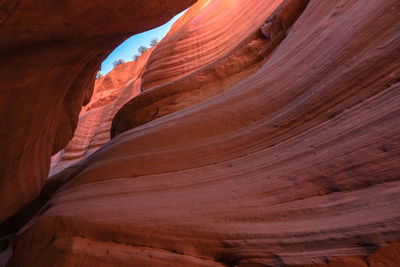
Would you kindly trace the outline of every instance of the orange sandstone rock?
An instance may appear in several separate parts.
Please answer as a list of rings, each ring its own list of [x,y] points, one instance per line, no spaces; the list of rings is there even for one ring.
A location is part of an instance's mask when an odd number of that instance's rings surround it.
[[[133,62],[129,62],[117,66],[107,75],[101,78],[96,81],[92,99],[82,110],[79,117],[79,122],[73,138],[66,147],[52,158],[52,166],[50,172],[50,176],[78,161],[90,155],[110,140],[110,131],[112,119],[117,111],[129,100],[140,94],[141,78],[143,68],[154,48],[153,47]]]
[[[0,222],[13,214],[38,195],[45,183],[50,165],[50,157],[64,147],[72,137],[76,127],[81,106],[89,102],[94,82],[94,77],[100,64],[111,51],[124,40],[134,34],[153,28],[166,22],[173,16],[195,2],[194,0],[178,0],[174,1],[158,0],[139,1],[135,0],[97,1],[35,1],[29,0],[23,1],[9,0],[0,2],[0,75],[1,79],[0,90],[0,118],[1,122],[0,137],[1,157],[0,170]]]
[[[166,37],[159,45],[155,52],[151,56],[147,66],[147,70],[143,76],[143,84],[142,86],[144,91],[179,79],[188,75],[212,63],[228,54],[234,49],[246,38],[261,26],[269,15],[278,7],[282,0],[253,1],[250,5],[247,0],[221,0],[217,1],[207,0],[200,0],[183,15],[172,28],[170,33]]]
[[[49,179],[47,200],[35,217],[17,233],[14,253],[8,266],[100,266],[264,266],[336,264],[396,264],[400,226],[400,126],[400,4],[397,0],[377,1],[373,0],[331,1],[312,0],[286,33],[286,37],[255,72],[216,95],[194,105],[121,133],[85,160]],[[231,1],[233,9],[242,10],[261,1]]]
[[[209,16],[219,9],[215,8],[226,5],[226,1],[200,2],[194,6],[176,23],[166,39],[154,52],[155,56],[151,56],[144,77],[144,93],[128,102],[114,117],[111,130],[111,137],[155,119],[194,105],[224,91],[253,73],[258,69],[285,38],[290,28],[306,7],[310,0],[292,0],[288,1],[260,1],[253,5],[248,5],[244,3],[236,3],[236,6],[246,6],[245,12],[234,8],[229,9],[224,15],[213,17],[214,23],[209,23]],[[154,77],[156,72],[158,77],[173,75],[168,79],[177,78],[172,83],[162,79],[165,84],[146,90],[146,77]],[[219,43],[221,39],[214,39],[205,34],[198,37],[198,32],[214,32],[216,25],[221,25],[217,32],[223,29],[226,35],[235,39]],[[203,60],[185,60],[186,50],[194,45],[197,49],[192,53],[205,61],[214,61],[204,66]],[[227,27],[227,20],[234,23],[250,16],[253,20],[249,20],[249,27]],[[267,39],[263,32],[264,26],[260,27],[260,20],[264,21],[267,15],[268,19],[265,25],[269,25],[271,33]],[[214,58],[217,54],[208,53],[209,49],[227,53],[219,58]],[[181,46],[182,41],[194,44],[191,46]],[[171,68],[176,69],[179,78],[172,74]],[[155,64],[160,70],[152,69]],[[169,56],[172,49],[174,57]],[[197,70],[193,72],[187,71],[193,69]],[[232,43],[239,45],[232,47]],[[155,58],[154,65],[151,58]],[[275,10],[271,8],[278,6]],[[180,61],[174,63],[175,59]],[[192,64],[189,69],[188,64]]]

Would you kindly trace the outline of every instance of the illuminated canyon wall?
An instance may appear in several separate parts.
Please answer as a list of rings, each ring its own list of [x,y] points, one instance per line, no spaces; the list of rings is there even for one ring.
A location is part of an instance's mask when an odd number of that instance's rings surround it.
[[[83,159],[70,165],[67,157],[48,180],[39,198],[2,225],[10,233],[19,230],[12,242],[14,250],[8,266],[311,266],[395,266],[399,263],[400,239],[400,15],[400,4],[397,0],[311,1],[281,0],[270,1],[213,0],[196,2],[176,23],[168,35],[143,61],[142,67],[128,62],[97,82],[91,104],[85,106],[74,138],[64,150],[64,154]],[[107,142],[106,130],[110,129],[111,140]]]

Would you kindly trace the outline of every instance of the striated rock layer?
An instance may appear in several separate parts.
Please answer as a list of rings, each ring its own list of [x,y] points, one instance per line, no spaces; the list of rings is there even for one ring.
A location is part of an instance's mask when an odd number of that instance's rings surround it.
[[[293,24],[307,6],[309,0],[283,1],[260,1],[250,5],[244,3],[236,3],[237,6],[246,6],[245,10],[231,9],[222,15],[215,17],[216,8],[226,5],[226,1],[200,2],[189,10],[187,14],[176,23],[166,39],[160,45],[151,56],[143,80],[142,88],[145,92],[127,103],[114,117],[111,130],[111,137],[155,119],[194,105],[222,92],[250,75],[261,66],[279,44],[284,40]],[[152,73],[158,73],[157,77],[171,76],[177,80],[158,86],[147,91],[146,81],[153,77]],[[231,22],[241,25],[243,20],[248,17],[254,18],[248,21],[247,27],[232,27]],[[228,40],[220,39],[221,31],[216,25],[221,25],[224,31],[223,37],[231,36]],[[214,14],[212,23],[208,23],[209,13]],[[188,58],[187,54],[195,47],[192,57]],[[231,43],[239,44],[232,48]],[[211,64],[201,65],[213,60]],[[207,35],[203,32],[212,33]],[[199,21],[199,17],[204,20]],[[214,38],[209,38],[210,34]]]
[[[150,57],[146,72],[143,76],[143,90],[145,90],[177,80],[192,73],[222,57],[230,52],[235,48],[247,37],[264,23],[266,18],[277,8],[282,1],[273,0],[255,1],[249,5],[247,0],[222,0],[216,1],[204,0],[200,0],[183,15],[174,25],[169,33],[152,56]]]
[[[50,172],[50,176],[92,154],[108,141],[110,140],[110,131],[112,119],[118,110],[129,100],[140,94],[141,80],[141,76],[143,72],[143,68],[154,48],[151,48],[134,62],[129,62],[117,66],[107,75],[97,80],[96,81],[92,98],[90,102],[83,108],[79,116],[79,122],[74,134],[73,138],[64,149],[52,157],[52,164]]]
[[[0,75],[1,79],[0,92],[0,122],[2,126],[0,130],[0,144],[2,157],[0,165],[0,194],[1,198],[0,215],[0,222],[17,212],[22,206],[35,198],[44,185],[50,165],[50,157],[64,147],[72,137],[76,127],[81,106],[89,102],[94,82],[94,78],[100,64],[111,51],[125,39],[139,32],[153,28],[166,22],[172,17],[195,2],[195,0],[155,0],[77,1],[28,1],[7,0],[0,2]]]
[[[109,142],[88,158],[50,178],[41,197],[44,204],[34,218],[20,230],[14,242],[14,253],[8,266],[280,266],[284,265],[329,266],[398,266],[400,233],[400,58],[400,3],[396,0],[310,1],[304,10],[298,7],[298,0],[288,0],[266,15],[257,32],[273,43],[276,34],[284,36],[254,70],[223,90],[199,102],[136,127],[129,125]],[[229,1],[231,9],[243,10],[264,1],[239,1]],[[237,47],[262,36],[249,31]],[[133,114],[121,112],[120,121]],[[199,15],[198,24],[208,17]],[[174,72],[164,68],[176,80]],[[162,85],[147,91],[166,88]],[[185,27],[185,21],[180,21],[179,27]],[[294,23],[288,29],[286,21]],[[224,0],[211,0],[210,4]],[[179,31],[176,27],[170,36]],[[153,53],[162,48],[162,43]]]

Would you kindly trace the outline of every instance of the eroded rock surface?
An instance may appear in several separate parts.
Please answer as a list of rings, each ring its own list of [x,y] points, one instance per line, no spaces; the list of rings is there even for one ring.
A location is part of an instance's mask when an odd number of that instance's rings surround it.
[[[50,157],[64,147],[73,136],[82,104],[89,103],[95,75],[100,64],[111,51],[125,39],[137,33],[159,26],[195,2],[194,0],[179,0],[175,1],[159,0],[140,1],[136,0],[96,1],[28,1],[7,0],[0,2],[0,75],[1,79],[0,118],[0,143],[2,158],[0,165],[0,194],[1,198],[0,221],[5,220],[38,195],[46,180],[50,165]]]
[[[248,6],[246,2],[218,1],[200,1],[194,6],[176,23],[167,37],[159,46],[150,58],[143,76],[142,89],[144,93],[133,99],[122,108],[114,117],[111,130],[111,138],[125,131],[144,124],[150,121],[194,105],[222,92],[252,74],[258,69],[285,38],[291,27],[306,7],[309,0],[280,1],[258,1]],[[220,10],[227,6],[227,2],[243,9],[231,8],[221,14]],[[269,31],[269,36],[265,37],[265,31]]]
[[[243,35],[243,42],[263,35],[266,43],[279,33],[284,33],[285,37],[254,69],[223,90],[194,104],[120,133],[96,152],[78,164],[59,173],[48,181],[41,210],[17,235],[10,266],[116,266],[386,266],[397,266],[400,235],[400,86],[400,4],[397,0],[377,1],[373,0],[331,1],[311,0],[297,18],[287,17],[294,1],[276,1],[276,9],[267,14],[256,32]],[[249,6],[249,1],[232,1],[234,9],[243,10]],[[278,27],[277,21],[293,21],[291,28],[282,22]],[[179,21],[178,27],[185,27],[185,21]],[[166,74],[166,84],[171,83]]]
[[[141,77],[143,72],[143,68],[154,48],[153,47],[135,61],[116,66],[110,73],[96,81],[92,99],[82,110],[79,117],[79,122],[73,138],[64,149],[52,157],[52,164],[49,176],[53,175],[63,169],[85,158],[93,153],[110,140],[110,131],[112,119],[117,112],[126,102],[140,94],[141,82]]]

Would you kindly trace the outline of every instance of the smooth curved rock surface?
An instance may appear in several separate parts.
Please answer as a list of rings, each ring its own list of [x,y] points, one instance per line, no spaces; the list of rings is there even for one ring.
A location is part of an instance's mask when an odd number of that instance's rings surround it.
[[[282,0],[276,0],[254,1],[250,4],[245,0],[221,0],[217,1],[205,0],[200,0],[192,7],[175,23],[170,32],[151,56],[147,65],[147,70],[144,74],[142,87],[144,91],[177,80],[194,72],[210,64],[226,55],[238,46],[242,41],[263,24],[268,16],[278,7]]]
[[[143,68],[154,48],[151,48],[135,61],[116,66],[110,73],[96,81],[92,98],[90,102],[83,108],[79,116],[79,121],[73,138],[64,149],[52,157],[51,169],[49,175],[50,176],[73,164],[97,151],[103,145],[110,140],[110,131],[112,119],[116,113],[126,102],[140,94],[141,90],[141,77],[143,72]]]
[[[397,266],[400,232],[400,95],[400,4],[397,0],[377,1],[373,0],[327,1],[311,0],[284,40],[255,73],[221,93],[201,103],[162,117],[118,135],[87,159],[51,178],[48,185],[59,183],[39,213],[18,234],[15,241],[15,252],[8,266],[37,266],[46,265],[78,266],[259,266],[305,265],[326,266]],[[267,24],[263,29],[265,35],[271,33]]]
[[[134,34],[153,28],[166,22],[172,17],[195,2],[194,0],[178,0],[174,1],[158,0],[140,1],[136,0],[96,1],[28,1],[7,0],[0,2],[0,75],[1,79],[0,94],[1,118],[0,143],[2,158],[0,165],[0,194],[1,198],[0,221],[4,220],[19,210],[22,206],[35,198],[39,193],[45,183],[50,165],[50,157],[64,147],[73,136],[81,106],[89,102],[94,82],[94,77],[100,64],[111,51],[124,40]]]
[[[205,5],[201,2],[189,9],[188,14],[177,21],[168,36],[155,51],[155,55],[164,55],[164,57],[158,56],[155,64],[150,59],[144,77],[150,76],[153,71],[163,78],[171,73],[171,65],[177,73],[187,76],[180,77],[174,81],[158,86],[148,90],[144,89],[144,93],[133,99],[123,106],[113,119],[111,130],[111,137],[158,118],[189,107],[201,102],[228,89],[253,73],[264,64],[266,60],[285,38],[294,23],[306,7],[310,0],[295,0],[285,1],[279,0],[270,2],[260,1],[253,5],[248,5],[244,2],[235,4],[239,7],[246,6],[245,11],[238,16],[238,9],[229,9],[228,15],[213,16],[213,23],[209,24],[209,17],[204,14],[216,12],[216,7],[224,5],[224,1],[209,2]],[[229,38],[222,44],[215,42],[222,40],[211,38],[205,34],[201,34],[197,32],[210,32],[218,35],[220,29],[214,25],[226,25],[227,21],[240,22],[246,17],[259,18],[255,20],[249,20],[247,27],[222,27]],[[185,61],[185,55],[191,47],[197,47],[194,52],[196,60]],[[220,58],[215,58],[216,54],[206,53],[218,49],[226,53]],[[152,69],[152,65],[162,66],[164,64],[168,65],[158,71]],[[199,64],[200,62],[214,60],[213,62],[205,66]],[[189,30],[195,21],[199,25],[193,30]],[[171,50],[177,55],[168,60],[164,59],[170,57]],[[227,45],[231,42],[238,45],[234,47]],[[182,43],[194,43],[189,46],[183,46]],[[187,67],[190,62],[194,67]],[[197,70],[192,73],[187,70]],[[269,31],[266,37],[265,31]],[[142,88],[147,85],[143,83]],[[263,23],[259,24],[262,18]],[[268,12],[263,12],[264,8]],[[188,26],[183,22],[188,22]],[[217,33],[213,32],[218,29]]]

